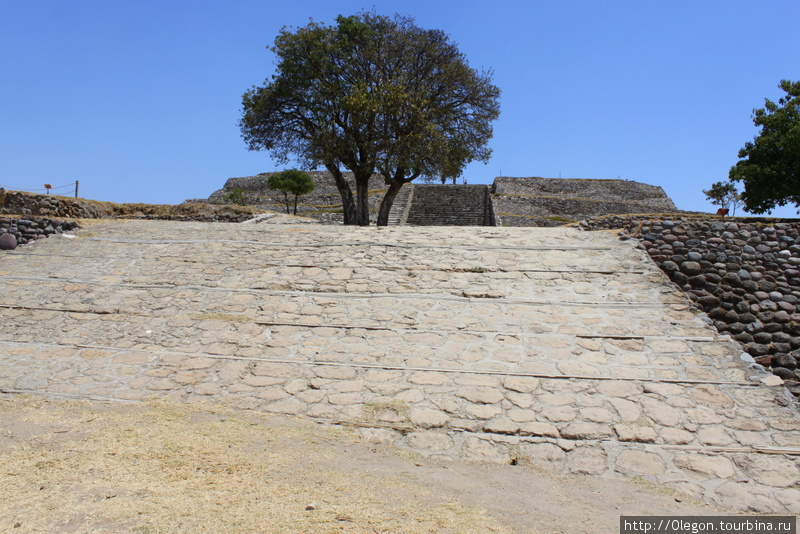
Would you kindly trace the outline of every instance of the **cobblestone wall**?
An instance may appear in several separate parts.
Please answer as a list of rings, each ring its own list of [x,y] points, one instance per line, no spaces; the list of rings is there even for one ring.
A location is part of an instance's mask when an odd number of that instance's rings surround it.
[[[684,217],[672,219],[615,216],[579,223],[585,229],[622,228],[621,239],[640,239],[640,245],[660,267],[708,316],[718,331],[729,334],[757,362],[785,380],[788,387],[796,395],[800,395],[800,268],[800,220],[742,219],[723,221],[697,217]]]
[[[100,218],[110,216],[106,210],[92,204],[48,195],[31,194],[13,191],[0,191],[0,214],[9,214],[43,216],[59,218]]]
[[[0,190],[0,214],[20,216],[26,219],[37,216],[44,216],[52,218],[89,219],[109,218],[152,219],[209,222],[243,222],[251,219],[261,210],[235,205],[228,205],[211,206],[190,201],[179,205],[121,204],[109,202],[93,202],[84,200]]]
[[[77,223],[73,221],[63,221],[37,217],[33,217],[29,219],[6,218],[0,217],[0,250],[11,250],[22,244],[45,238],[53,234],[62,232],[72,230],[78,227]]]

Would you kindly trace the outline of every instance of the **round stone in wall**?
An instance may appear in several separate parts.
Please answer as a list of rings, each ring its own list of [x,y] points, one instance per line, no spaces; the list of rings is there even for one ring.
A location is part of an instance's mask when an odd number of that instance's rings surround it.
[[[0,234],[0,250],[13,250],[17,245],[17,240],[15,236],[9,233]]]
[[[702,273],[702,268],[700,264],[696,262],[692,261],[686,261],[681,264],[681,271],[688,276],[692,276],[697,275]]]

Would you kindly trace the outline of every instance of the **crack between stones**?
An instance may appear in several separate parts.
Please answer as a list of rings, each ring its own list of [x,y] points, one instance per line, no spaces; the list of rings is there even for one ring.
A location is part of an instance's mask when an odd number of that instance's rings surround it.
[[[234,244],[252,245],[274,248],[290,248],[299,250],[305,248],[358,247],[366,246],[391,248],[455,250],[486,251],[496,251],[500,250],[517,251],[521,250],[538,251],[568,251],[572,250],[585,251],[589,250],[602,251],[611,251],[613,247],[603,246],[582,246],[578,245],[572,246],[514,246],[510,247],[490,246],[452,245],[447,246],[424,244],[395,243],[370,241],[356,242],[326,243],[305,243],[301,244],[295,243],[240,240],[177,240],[155,239],[144,239],[108,238],[92,237],[90,238],[81,238],[90,241],[139,244],[197,244],[220,243],[229,245]]]
[[[364,364],[349,362],[335,362],[270,358],[261,358],[240,356],[218,355],[203,353],[191,353],[167,350],[157,351],[142,349],[136,349],[97,345],[73,344],[40,344],[1,342],[7,344],[60,348],[67,347],[82,349],[104,350],[125,353],[142,353],[158,355],[179,355],[189,357],[198,357],[213,359],[300,365],[359,368],[367,369],[421,372],[432,372],[458,374],[525,377],[547,379],[601,381],[607,380],[649,383],[704,384],[748,387],[758,387],[760,384],[740,381],[669,378],[649,378],[613,377],[582,375],[558,375],[543,373],[527,373],[523,372],[427,367],[414,367],[373,364]]]
[[[152,284],[118,283],[82,280],[75,278],[18,277],[2,277],[7,280],[19,280],[45,282],[57,282],[89,285],[94,286],[117,287],[141,289],[177,289],[203,291],[243,293],[254,293],[291,296],[304,296],[345,299],[373,299],[384,298],[449,301],[458,302],[488,302],[511,305],[546,306],[579,307],[634,308],[659,308],[664,305],[660,302],[578,302],[556,301],[541,301],[525,299],[515,299],[504,297],[483,297],[461,296],[449,294],[397,293],[320,292],[296,290],[273,290],[261,287],[241,288],[172,284]]]

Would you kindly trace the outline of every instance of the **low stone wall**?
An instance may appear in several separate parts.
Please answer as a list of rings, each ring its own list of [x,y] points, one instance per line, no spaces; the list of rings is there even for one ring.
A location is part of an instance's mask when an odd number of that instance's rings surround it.
[[[106,210],[92,204],[64,198],[48,195],[31,194],[13,191],[0,191],[0,214],[8,214],[42,216],[57,218],[100,218],[109,216]]]
[[[28,219],[20,218],[4,218],[0,217],[0,250],[12,250],[17,246],[48,237],[50,235],[72,230],[78,227],[78,223],[74,221],[64,221],[38,217],[33,217]]]
[[[730,334],[758,364],[771,368],[772,372],[785,380],[789,390],[800,397],[800,267],[800,220],[737,219],[724,222],[706,217],[654,218],[631,216],[614,216],[579,223],[580,227],[589,230],[621,228],[620,239],[638,238],[641,246],[669,277],[706,313],[718,331]]]
[[[210,205],[197,202],[186,202],[179,205],[123,204],[108,202],[96,202],[20,192],[0,190],[0,214],[20,216],[29,219],[34,216],[44,216],[52,218],[83,218],[87,219],[110,218],[145,219],[210,222],[243,222],[251,219],[263,211],[253,207],[233,205]]]

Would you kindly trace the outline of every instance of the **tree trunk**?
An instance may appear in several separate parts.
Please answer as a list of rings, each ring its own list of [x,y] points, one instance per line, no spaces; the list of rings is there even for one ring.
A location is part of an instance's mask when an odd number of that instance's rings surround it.
[[[293,215],[297,216],[297,207],[298,199],[299,195],[296,194],[294,200],[294,206]]]
[[[285,200],[286,210],[287,214],[290,214],[290,202],[288,196],[288,192],[286,191],[284,191]]]
[[[333,175],[338,190],[339,190],[342,201],[343,216],[345,225],[352,225],[357,224],[356,209],[352,191],[350,187],[338,167],[331,163],[326,163],[325,166],[329,172]]]
[[[369,174],[365,177],[356,175],[356,182],[357,199],[356,210],[356,224],[363,226],[367,226],[370,224],[369,217]]]
[[[388,217],[395,198],[404,183],[392,179],[390,186],[381,203],[377,221],[377,226],[388,226]]]

